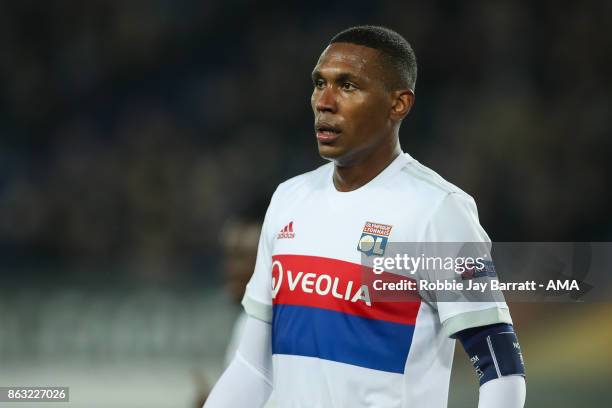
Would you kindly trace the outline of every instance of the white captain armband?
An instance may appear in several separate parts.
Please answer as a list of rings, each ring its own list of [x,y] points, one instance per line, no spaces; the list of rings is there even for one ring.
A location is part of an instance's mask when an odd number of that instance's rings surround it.
[[[506,376],[516,375],[525,376],[524,364],[520,346],[515,332],[512,325],[508,324],[496,324],[485,326],[472,328],[460,331],[453,336],[460,340],[469,357],[481,385],[491,380]]]

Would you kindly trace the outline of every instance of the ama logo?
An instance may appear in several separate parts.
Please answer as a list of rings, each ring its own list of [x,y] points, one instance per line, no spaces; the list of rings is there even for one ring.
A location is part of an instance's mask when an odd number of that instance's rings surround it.
[[[366,222],[361,236],[358,243],[357,249],[368,256],[375,255],[379,256],[383,255],[385,250],[392,227],[391,225],[380,224],[371,222]]]

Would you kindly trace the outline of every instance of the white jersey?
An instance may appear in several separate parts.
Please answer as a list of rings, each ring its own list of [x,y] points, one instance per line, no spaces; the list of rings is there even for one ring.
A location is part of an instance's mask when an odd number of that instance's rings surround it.
[[[479,223],[474,202],[471,197],[404,153],[367,184],[351,192],[337,192],[332,181],[334,167],[331,163],[282,183],[273,195],[263,226],[254,274],[247,287],[243,304],[248,315],[272,323],[273,383],[277,407],[318,407],[437,408],[446,407],[454,345],[451,335],[466,328],[511,321],[505,302],[376,302],[368,298],[359,287],[363,250],[358,244],[365,233],[393,242],[484,242],[489,240]]]

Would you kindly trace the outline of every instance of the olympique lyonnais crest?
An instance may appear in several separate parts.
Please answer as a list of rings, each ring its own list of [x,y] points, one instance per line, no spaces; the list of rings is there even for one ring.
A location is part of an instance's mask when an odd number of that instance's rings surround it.
[[[368,256],[375,255],[379,256],[383,255],[385,250],[392,227],[391,225],[388,225],[370,222],[366,222],[358,244],[357,249]]]

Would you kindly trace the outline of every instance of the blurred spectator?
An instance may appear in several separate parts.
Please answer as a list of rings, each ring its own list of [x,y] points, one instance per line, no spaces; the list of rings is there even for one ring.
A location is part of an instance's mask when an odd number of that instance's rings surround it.
[[[240,305],[246,286],[254,270],[260,233],[263,220],[263,211],[256,205],[249,209],[249,215],[229,219],[221,229],[220,242],[223,249],[223,266],[224,288],[235,306],[240,308],[239,315],[234,324],[225,353],[224,366],[229,365],[238,347],[242,335],[243,327],[247,317]],[[200,408],[206,400],[209,389],[204,390],[205,382],[197,383],[199,397],[194,406]],[[260,214],[253,216],[259,212]]]
[[[260,232],[263,220],[263,216],[257,219],[237,218],[231,219],[222,227],[221,240],[224,252],[224,272],[225,288],[234,303],[241,308],[240,314],[234,325],[234,329],[225,354],[225,365],[229,364],[235,353],[241,338],[242,330],[246,315],[239,304],[244,296],[246,285],[252,276],[255,265]]]

